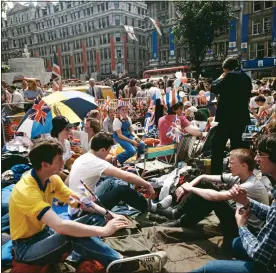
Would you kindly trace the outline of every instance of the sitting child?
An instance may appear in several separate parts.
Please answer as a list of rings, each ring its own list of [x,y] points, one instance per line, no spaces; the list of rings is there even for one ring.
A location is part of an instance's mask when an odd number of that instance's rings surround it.
[[[115,118],[113,122],[113,138],[116,142],[120,144],[125,151],[119,154],[116,158],[120,164],[122,164],[138,152],[138,156],[144,152],[145,146],[144,142],[140,140],[140,139],[135,133],[132,128],[132,123],[130,117],[128,117],[128,111],[127,102],[123,101],[118,101],[118,117]]]

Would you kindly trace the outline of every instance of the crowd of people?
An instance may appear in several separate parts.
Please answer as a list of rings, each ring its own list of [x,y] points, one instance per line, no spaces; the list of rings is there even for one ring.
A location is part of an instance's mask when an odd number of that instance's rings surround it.
[[[126,228],[129,220],[124,216],[111,211],[114,207],[123,202],[142,213],[149,212],[166,217],[168,221],[161,225],[168,227],[194,227],[213,210],[219,219],[226,247],[233,249],[236,259],[229,261],[216,260],[192,272],[276,272],[276,204],[275,200],[276,174],[276,81],[252,81],[243,71],[239,70],[236,59],[230,58],[225,60],[222,66],[224,71],[220,78],[213,82],[205,80],[196,84],[192,81],[188,81],[175,88],[173,80],[151,80],[141,83],[135,79],[127,79],[115,81],[112,86],[118,100],[116,107],[110,105],[105,118],[99,108],[88,112],[82,124],[72,124],[65,116],[58,116],[52,119],[52,129],[50,134],[35,140],[29,154],[32,169],[21,178],[12,191],[9,204],[10,222],[10,232],[16,260],[28,264],[44,264],[58,262],[63,255],[74,251],[81,260],[97,260],[106,268],[111,262],[125,258],[102,241],[101,237],[111,236],[117,231]],[[128,101],[121,98],[146,98],[150,112],[154,114],[151,124],[161,145],[173,143],[186,137],[186,134],[200,138],[212,127],[216,128],[212,143],[211,160],[211,174],[202,174],[191,181],[178,186],[174,192],[159,202],[153,200],[156,195],[156,191],[150,182],[133,173],[126,162],[135,156],[134,162],[138,162],[145,149],[145,142],[135,131],[128,113],[130,105]],[[32,102],[38,95],[42,96],[42,90],[32,81],[24,83],[23,92],[13,86],[2,87],[1,102]],[[51,209],[55,198],[61,203],[67,203],[70,220],[63,220]],[[139,270],[141,264],[137,261],[121,264],[111,272],[133,272]],[[243,141],[242,135],[250,124],[263,129],[255,135],[251,142]],[[94,79],[90,79],[87,93],[97,99],[104,99],[101,90],[97,86]],[[232,173],[223,173],[223,164],[228,140],[230,140],[229,169]],[[112,151],[115,143],[123,149],[118,154]],[[147,198],[136,189],[143,187],[147,193]],[[166,94],[175,95],[173,100],[165,101]],[[254,175],[258,165],[263,177]],[[197,98],[197,104],[192,101],[189,96]],[[184,91],[184,96],[180,96],[180,91]],[[80,143],[74,139],[81,139]]]

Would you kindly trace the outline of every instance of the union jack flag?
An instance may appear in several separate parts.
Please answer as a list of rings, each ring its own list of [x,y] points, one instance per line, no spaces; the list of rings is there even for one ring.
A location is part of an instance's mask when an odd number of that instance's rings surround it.
[[[138,41],[138,40],[135,34],[133,27],[131,26],[124,25],[124,27],[129,36],[132,40],[134,40]]]
[[[181,131],[181,122],[177,115],[176,115],[172,124],[169,129],[169,130],[166,135],[167,137],[172,139],[174,142],[179,143],[183,134]]]
[[[31,111],[28,117],[28,118],[32,120],[41,123],[43,126],[45,123],[46,117],[47,115],[51,110],[50,106],[45,103],[40,97],[36,98],[36,99],[34,104],[30,110]]]
[[[143,109],[144,105],[144,104],[142,99],[138,99],[137,102],[137,108],[139,109]]]
[[[104,101],[103,108],[106,110],[108,110],[110,106],[111,100],[109,96],[106,97],[108,98]]]
[[[162,36],[162,29],[160,23],[156,20],[150,17],[149,18],[152,22],[157,31],[160,36]]]
[[[54,52],[53,66],[52,71],[52,78],[53,82],[52,89],[54,91],[62,91],[62,87],[61,74],[60,68],[58,64],[58,58],[56,52]]]

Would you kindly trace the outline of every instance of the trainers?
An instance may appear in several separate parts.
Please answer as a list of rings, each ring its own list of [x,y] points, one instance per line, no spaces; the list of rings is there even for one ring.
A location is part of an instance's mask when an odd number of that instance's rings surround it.
[[[169,195],[166,197],[161,201],[157,203],[157,208],[160,209],[166,209],[170,207],[172,203],[172,195]]]
[[[115,261],[113,265],[109,265],[107,269],[107,272],[114,272],[112,273],[118,272],[122,273],[141,272],[141,271],[155,273],[160,272],[167,261],[167,256],[166,252],[162,251],[158,252],[144,255],[136,256]]]

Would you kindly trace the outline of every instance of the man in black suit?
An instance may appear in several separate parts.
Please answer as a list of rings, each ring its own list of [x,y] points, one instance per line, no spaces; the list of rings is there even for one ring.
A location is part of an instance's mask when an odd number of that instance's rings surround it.
[[[246,148],[247,144],[242,141],[242,134],[245,130],[246,125],[250,124],[249,102],[252,86],[251,80],[248,75],[238,68],[238,61],[235,59],[230,57],[225,60],[222,65],[224,72],[216,81],[214,81],[211,87],[211,92],[219,95],[216,116],[216,121],[219,122],[212,143],[212,157],[211,174],[221,174],[223,170],[223,164],[224,150],[228,139],[230,139],[231,149],[242,148]]]

